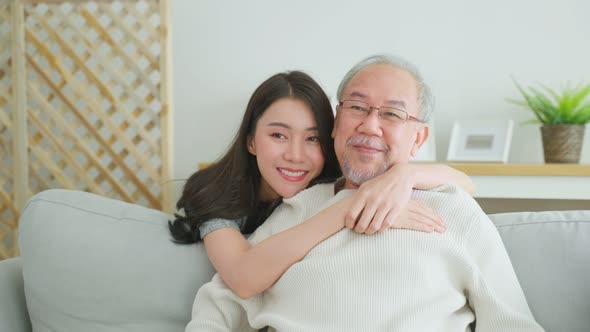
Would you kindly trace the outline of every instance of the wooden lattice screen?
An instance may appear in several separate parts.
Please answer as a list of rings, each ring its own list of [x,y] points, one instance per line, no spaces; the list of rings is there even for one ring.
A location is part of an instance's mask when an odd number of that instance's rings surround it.
[[[163,210],[171,211],[171,141],[170,46],[168,22],[168,0],[88,1],[37,1],[13,0],[9,3],[0,2],[0,259],[18,254],[16,239],[18,213],[31,195],[49,188],[62,188],[82,190]]]

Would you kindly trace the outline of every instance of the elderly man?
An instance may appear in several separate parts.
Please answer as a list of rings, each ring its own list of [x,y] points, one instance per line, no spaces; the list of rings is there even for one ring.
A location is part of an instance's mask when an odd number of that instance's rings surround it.
[[[293,266],[269,289],[261,295],[245,300],[239,298],[226,288],[218,276],[199,290],[193,309],[193,318],[186,331],[250,331],[268,326],[271,331],[467,331],[543,331],[533,318],[501,240],[493,224],[469,195],[449,184],[429,191],[414,191],[413,198],[430,207],[443,217],[449,227],[445,234],[419,232],[407,230],[386,231],[370,237],[346,228],[319,244],[301,261]],[[395,165],[407,163],[428,137],[428,127],[425,123],[431,111],[430,93],[417,70],[402,59],[386,56],[375,56],[364,60],[349,71],[338,89],[339,102],[333,135],[336,153],[344,174],[344,179],[335,184],[316,185],[285,201],[255,233],[250,241],[257,243],[271,235],[299,224],[331,204],[343,204],[350,193],[360,185]]]

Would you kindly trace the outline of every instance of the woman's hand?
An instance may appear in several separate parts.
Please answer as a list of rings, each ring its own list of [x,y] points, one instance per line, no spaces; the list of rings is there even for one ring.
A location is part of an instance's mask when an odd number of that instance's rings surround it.
[[[441,232],[447,229],[443,221],[430,209],[417,202],[409,204],[412,190],[416,182],[416,173],[413,167],[407,164],[399,164],[391,167],[388,171],[361,185],[359,189],[353,194],[354,198],[344,220],[346,228],[353,229],[359,233],[371,234],[391,228],[404,228],[424,231],[435,230]],[[403,218],[399,218],[403,211]]]
[[[425,206],[417,200],[410,200],[404,209],[403,209],[394,222],[391,228],[400,229],[407,229],[425,232],[432,232],[434,231],[442,233],[448,228],[440,216],[431,209]]]

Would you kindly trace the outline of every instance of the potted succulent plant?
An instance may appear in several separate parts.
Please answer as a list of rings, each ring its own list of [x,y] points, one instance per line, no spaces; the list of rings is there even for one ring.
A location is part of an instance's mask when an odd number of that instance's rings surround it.
[[[524,98],[524,100],[509,99],[511,102],[528,107],[534,114],[536,118],[526,122],[531,123],[541,123],[541,126],[545,163],[578,163],[580,158],[584,135],[585,124],[590,122],[590,98],[586,98],[590,95],[590,84],[579,84],[573,87],[568,83],[560,94],[542,84],[542,90],[532,87],[528,87],[528,91],[514,80],[515,84]]]

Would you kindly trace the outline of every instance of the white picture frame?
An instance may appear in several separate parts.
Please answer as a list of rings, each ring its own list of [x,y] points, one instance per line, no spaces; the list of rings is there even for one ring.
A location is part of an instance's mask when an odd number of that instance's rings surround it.
[[[410,161],[415,162],[436,162],[436,145],[434,125],[434,121],[432,119],[428,125],[429,127],[429,134],[427,139],[421,147],[416,156],[410,157]]]
[[[513,129],[513,120],[509,119],[467,119],[455,121],[452,129],[447,158],[451,162],[477,162],[500,163],[507,163],[508,159]]]

